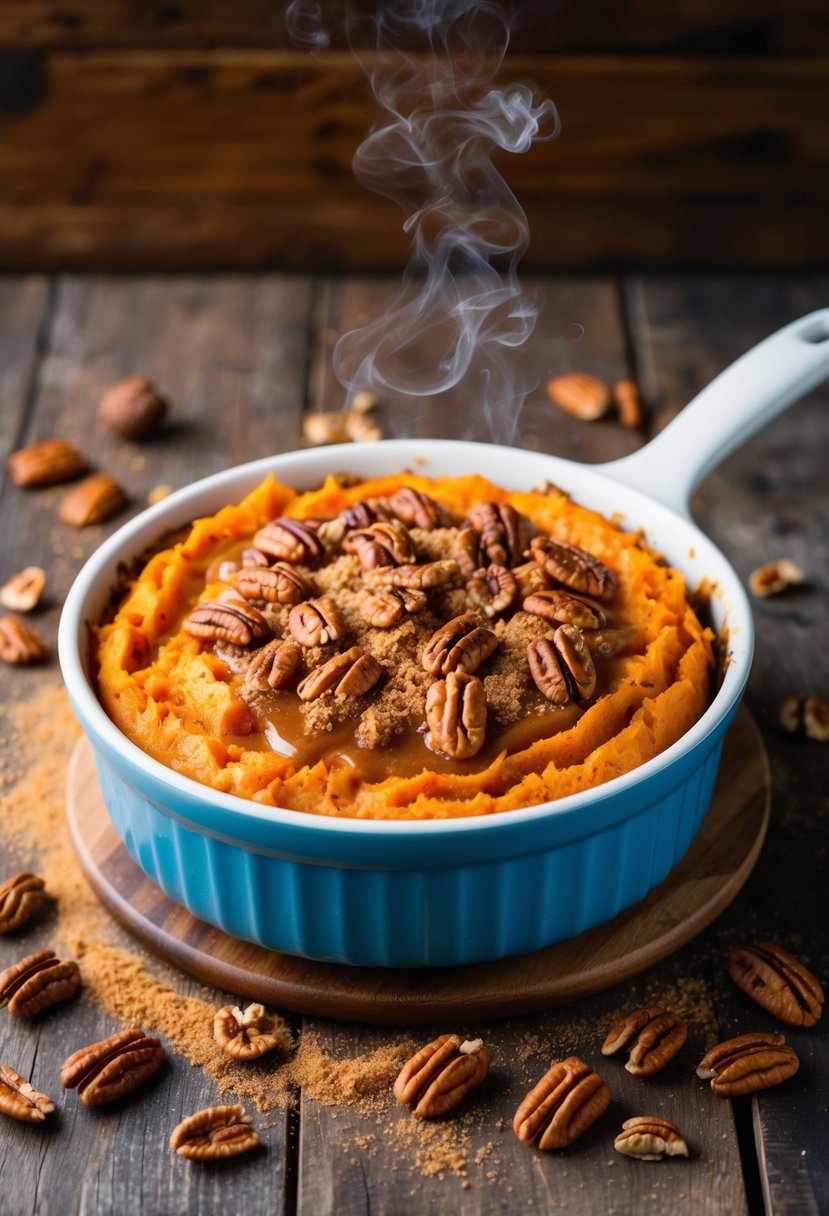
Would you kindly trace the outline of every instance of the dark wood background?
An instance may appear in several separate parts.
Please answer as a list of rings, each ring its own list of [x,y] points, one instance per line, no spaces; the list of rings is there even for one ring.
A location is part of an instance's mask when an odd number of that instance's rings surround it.
[[[363,75],[340,36],[322,57],[290,47],[282,4],[263,0],[3,0],[0,10],[0,268],[144,269],[149,266],[171,268],[394,269],[406,261],[407,247],[395,206],[364,191],[351,174],[351,157],[376,115]],[[557,103],[563,126],[561,138],[503,162],[529,217],[532,239],[525,265],[536,268],[698,267],[815,267],[829,264],[829,6],[819,0],[632,0],[518,4],[505,77],[532,80]]]

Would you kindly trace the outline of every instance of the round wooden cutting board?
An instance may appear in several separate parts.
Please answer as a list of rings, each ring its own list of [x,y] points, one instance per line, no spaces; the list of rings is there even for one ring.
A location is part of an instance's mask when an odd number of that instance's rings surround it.
[[[712,805],[697,839],[680,865],[648,897],[607,924],[573,939],[532,953],[492,963],[452,968],[397,970],[317,962],[274,952],[228,935],[196,918],[166,897],[133,861],[112,826],[98,785],[91,748],[84,738],[77,744],[69,766],[67,800],[70,830],[79,861],[96,894],[112,915],[148,949],[201,980],[219,988],[285,1010],[342,1020],[401,1025],[425,1024],[451,1018],[491,1019],[570,1002],[627,979],[669,955],[711,923],[741,889],[756,862],[767,828],[770,805],[770,780],[766,755],[757,727],[743,708],[729,732]]]

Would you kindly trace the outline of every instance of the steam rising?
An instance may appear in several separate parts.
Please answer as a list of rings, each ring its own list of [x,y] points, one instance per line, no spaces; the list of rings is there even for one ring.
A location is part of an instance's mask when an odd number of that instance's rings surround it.
[[[407,216],[403,230],[411,234],[411,255],[402,286],[383,315],[341,337],[334,351],[334,371],[348,391],[372,390],[380,399],[430,397],[461,386],[480,404],[480,434],[505,440],[512,437],[522,402],[536,382],[515,357],[534,331],[539,306],[519,286],[516,268],[529,240],[525,213],[491,158],[498,149],[517,154],[558,134],[558,116],[551,100],[538,100],[529,84],[496,84],[508,45],[509,28],[501,6],[488,0],[397,0],[380,6],[372,52],[356,51],[383,115],[355,154],[353,165],[358,180],[368,189],[397,202]],[[317,5],[297,0],[288,11],[296,40],[318,49],[326,45]],[[414,54],[397,47],[425,41],[432,54]]]

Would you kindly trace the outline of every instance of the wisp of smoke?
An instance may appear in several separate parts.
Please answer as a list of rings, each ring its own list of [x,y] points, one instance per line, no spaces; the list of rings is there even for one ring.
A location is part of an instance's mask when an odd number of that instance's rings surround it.
[[[429,397],[463,385],[478,405],[476,432],[506,442],[514,436],[520,406],[533,384],[514,357],[533,332],[539,307],[520,287],[516,268],[529,240],[524,212],[492,158],[498,149],[515,154],[559,134],[558,116],[551,100],[540,100],[526,83],[501,85],[497,81],[509,41],[509,26],[503,8],[493,0],[396,0],[381,4],[373,25],[373,50],[354,50],[369,80],[383,116],[355,153],[353,167],[358,180],[367,188],[398,203],[406,215],[404,230],[411,235],[411,254],[401,287],[382,315],[341,337],[334,351],[334,370],[347,391],[372,390],[380,399]],[[316,50],[326,44],[319,9],[313,0],[296,0],[290,7],[292,29]],[[401,49],[418,43],[429,46],[430,55]]]

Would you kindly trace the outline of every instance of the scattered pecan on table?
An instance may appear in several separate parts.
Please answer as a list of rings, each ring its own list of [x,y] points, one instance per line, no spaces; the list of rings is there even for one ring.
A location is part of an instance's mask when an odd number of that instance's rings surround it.
[[[660,1006],[650,1006],[634,1012],[617,1022],[609,1032],[601,1048],[602,1055],[609,1056],[622,1049],[629,1049],[629,1059],[625,1066],[626,1070],[635,1076],[650,1076],[660,1071],[675,1057],[687,1039],[687,1028],[683,1020],[676,1014]]]
[[[158,1039],[146,1036],[141,1029],[130,1028],[74,1052],[64,1063],[60,1075],[62,1087],[77,1089],[82,1102],[88,1107],[108,1104],[124,1097],[157,1072],[164,1060],[166,1054]]]
[[[489,1070],[490,1056],[481,1039],[465,1040],[455,1034],[444,1034],[422,1048],[404,1065],[393,1087],[394,1096],[414,1113],[425,1118],[434,1118],[445,1114],[456,1107],[469,1092],[481,1084]]]
[[[184,1119],[174,1130],[170,1139],[170,1147],[177,1154],[190,1160],[209,1161],[238,1156],[255,1148],[259,1142],[258,1133],[251,1127],[252,1117],[244,1114],[242,1105],[213,1106]]]
[[[554,1064],[522,1101],[516,1112],[513,1123],[514,1132],[521,1141],[545,1151],[566,1148],[582,1135],[606,1110],[610,1102],[610,1090],[599,1074],[589,1065],[577,1057],[570,1057]]]

